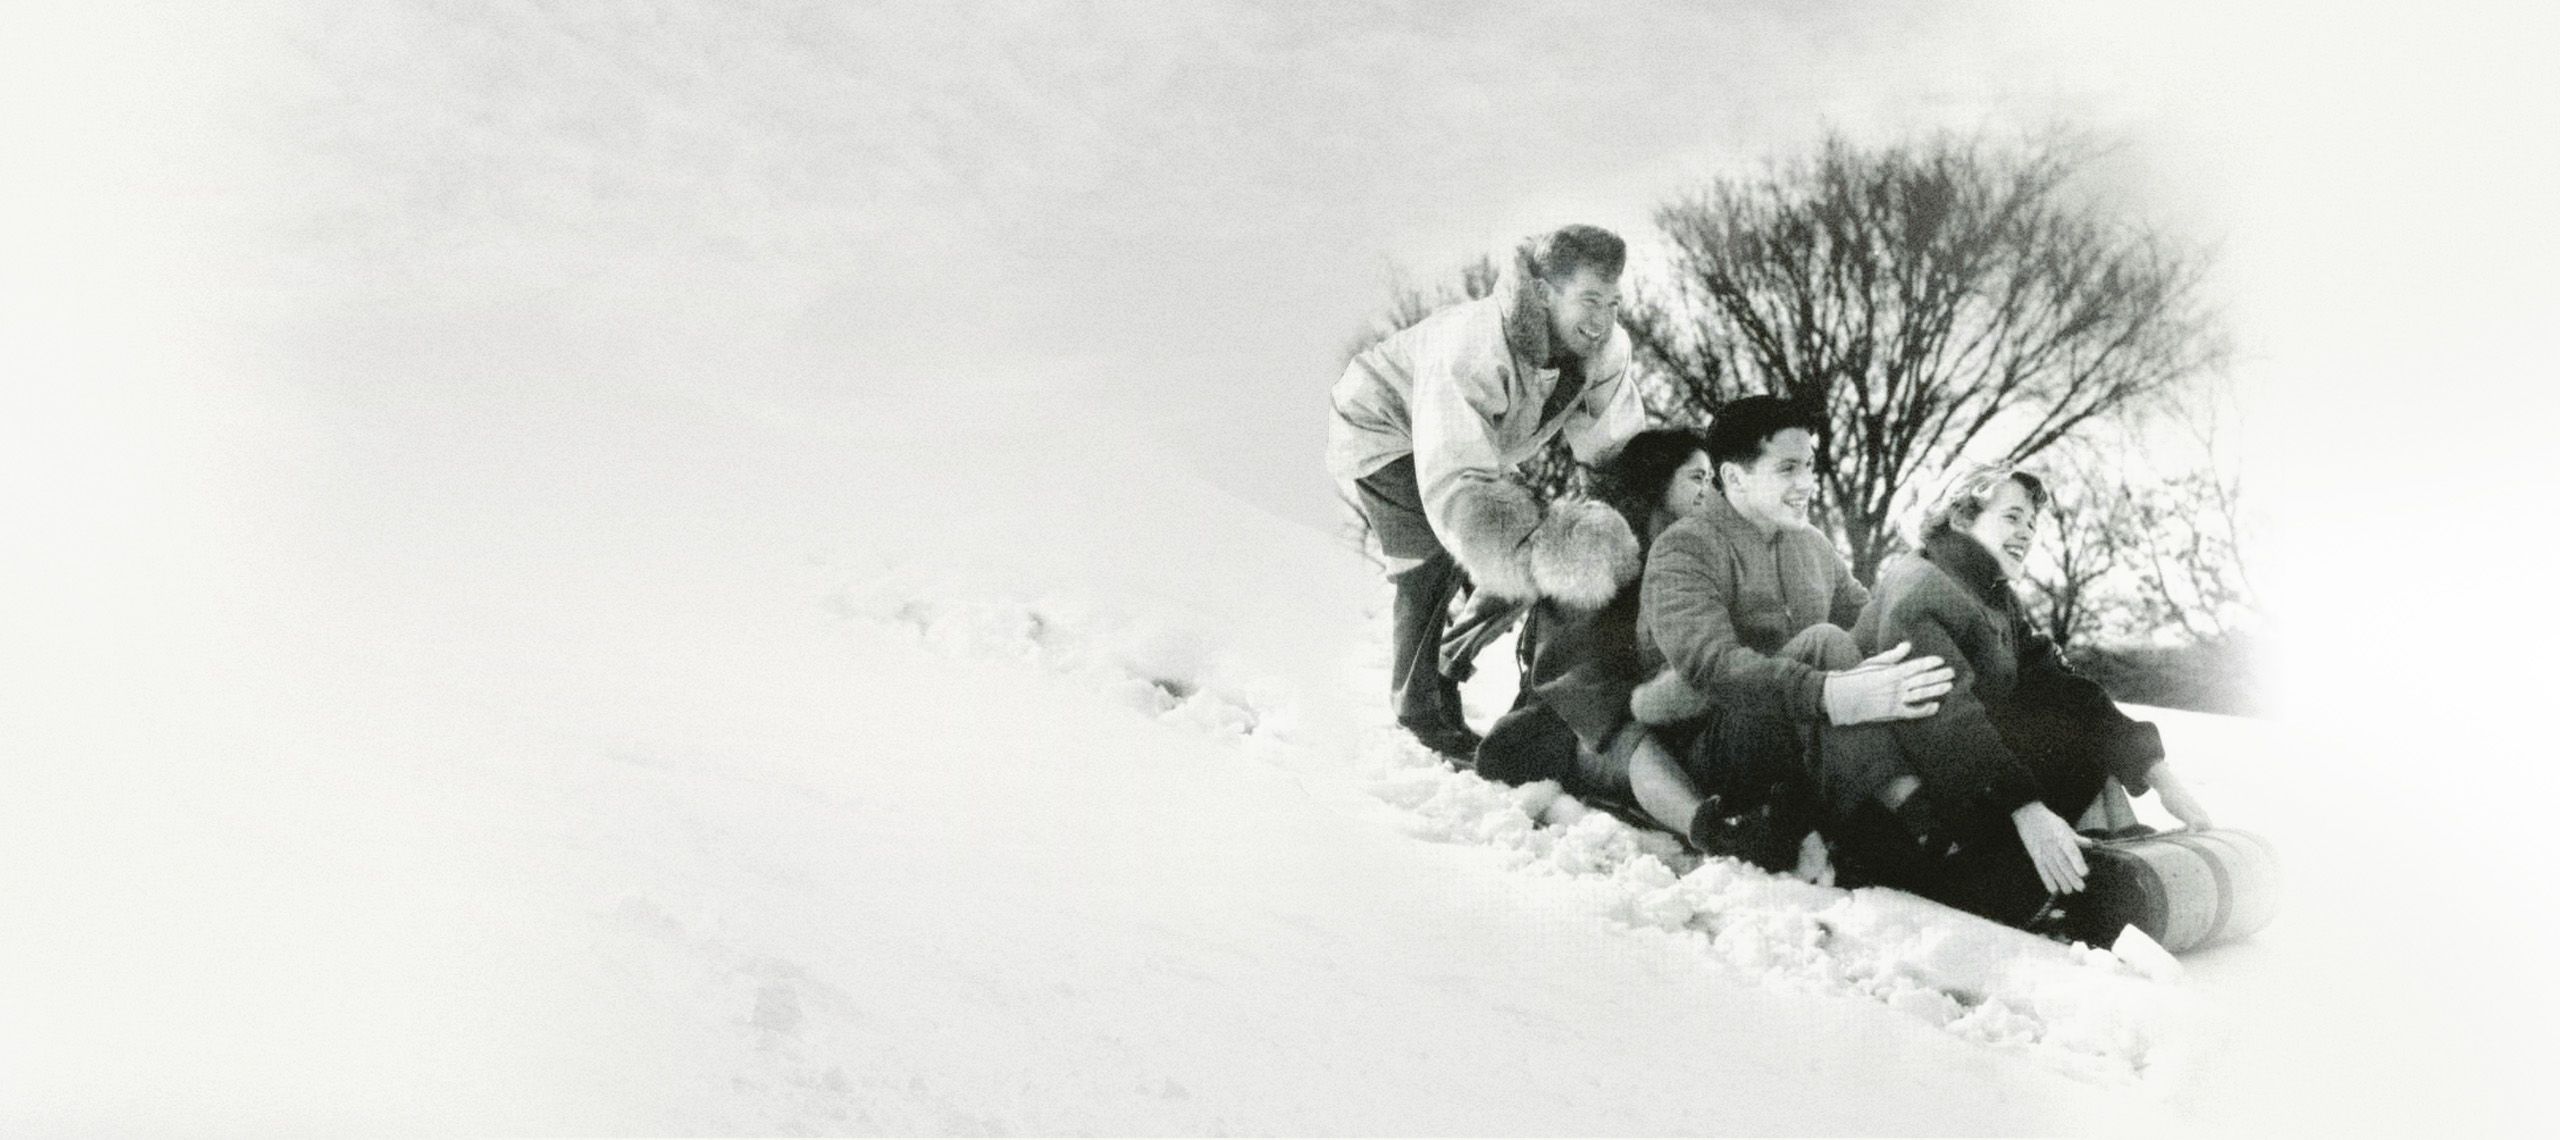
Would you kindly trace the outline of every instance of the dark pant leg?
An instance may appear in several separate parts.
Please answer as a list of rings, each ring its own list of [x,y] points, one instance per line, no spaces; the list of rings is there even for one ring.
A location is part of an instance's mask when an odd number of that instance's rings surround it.
[[[2064,820],[2076,822],[2096,800],[2108,774],[2096,760],[2083,752],[2023,757],[2041,789],[2040,800]]]
[[[1922,848],[1895,814],[1875,800],[1866,800],[1843,812],[1837,812],[1825,821],[1825,835],[1833,842],[1835,861],[1843,887],[1888,886],[1933,898],[1936,893],[1929,874],[1938,867],[1938,858]]]
[[[1406,726],[1424,728],[1464,725],[1457,684],[1442,671],[1440,649],[1451,599],[1464,579],[1453,558],[1443,551],[1392,579],[1395,586],[1391,672],[1391,690],[1398,721]]]
[[[2069,907],[2070,897],[2058,897],[2047,890],[2009,815],[1976,805],[1962,818],[1948,822],[1958,840],[1954,851],[1929,870],[1930,882],[1920,893],[1964,910],[2011,926],[2027,926],[2042,917],[2049,906]],[[2037,780],[2040,802],[2066,821],[2076,821],[2095,800],[2108,775],[2103,765],[2085,752],[2019,756]]]
[[[1855,667],[1863,658],[1852,635],[1838,626],[1827,623],[1817,623],[1801,631],[1781,648],[1779,655],[1827,671],[1845,670]]]
[[[1471,594],[1465,607],[1450,620],[1440,649],[1439,666],[1443,675],[1461,680],[1473,674],[1473,661],[1485,647],[1519,624],[1530,608],[1530,603],[1496,597],[1479,592]]]
[[[1795,724],[1783,718],[1745,715],[1728,708],[1713,707],[1696,724],[1694,735],[1675,753],[1685,774],[1703,799],[1702,807],[1687,825],[1687,839],[1710,854],[1736,857],[1771,871],[1782,871],[1796,865],[1804,836],[1813,829],[1809,806],[1801,792],[1801,747]]]
[[[1770,787],[1782,787],[1809,812],[1814,788],[1815,727],[1782,716],[1745,712],[1721,706],[1710,709],[1684,756],[1690,776],[1705,792],[1721,795],[1740,806],[1755,806]],[[1778,655],[1826,670],[1852,668],[1859,659],[1853,637],[1835,626],[1819,623],[1800,632],[1783,646]]]
[[[2025,927],[2041,916],[2052,900],[2009,821],[2003,818],[1995,828],[1982,821],[1972,821],[1947,855],[1924,849],[1912,837],[1900,815],[1869,799],[1831,821],[1825,834],[1834,841],[1842,886],[1891,886],[2009,926]]]
[[[2005,817],[1983,823],[1969,842],[1961,842],[1937,871],[1939,889],[1931,898],[2007,925],[2025,927],[2041,916],[2056,899],[2046,888],[2012,822]]]
[[[1794,866],[1804,838],[1816,825],[1805,760],[1805,743],[1798,723],[1781,716],[1755,715],[1715,706],[1702,719],[1688,749],[1682,753],[1683,766],[1720,823],[1692,822],[1691,840],[1714,854],[1736,856],[1774,872]]]
[[[1966,797],[1950,803],[1925,783],[1896,811],[1869,797],[1846,813],[1858,821],[1863,848],[1846,859],[1874,878],[1993,921],[2023,928],[2039,920],[2057,900],[2043,883],[2010,815]],[[2020,757],[2039,782],[2039,799],[2068,821],[2086,809],[2105,774],[2086,760],[2046,763],[2032,757]],[[1934,841],[1926,851],[1913,837],[1914,827],[1930,832]]]
[[[1771,786],[1789,782],[1802,771],[1802,741],[1795,725],[1785,718],[1750,714],[1720,706],[1711,708],[1696,724],[1695,731],[1680,754],[1687,773],[1703,794],[1718,795],[1736,809],[1759,805]]]
[[[1395,587],[1390,664],[1392,701],[1400,724],[1423,729],[1465,726],[1456,687],[1441,667],[1441,646],[1447,629],[1449,605],[1466,578],[1451,555],[1442,547],[1424,515],[1411,456],[1405,456],[1356,481],[1357,505],[1391,564],[1390,580]]]

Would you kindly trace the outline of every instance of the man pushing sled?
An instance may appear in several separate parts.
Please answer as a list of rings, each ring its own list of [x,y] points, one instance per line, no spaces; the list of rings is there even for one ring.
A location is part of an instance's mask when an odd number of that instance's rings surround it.
[[[1638,570],[1638,541],[1619,514],[1596,503],[1565,499],[1544,508],[1510,473],[1560,433],[1581,463],[1603,462],[1647,423],[1633,378],[1631,342],[1617,320],[1626,245],[1606,229],[1573,224],[1522,243],[1489,296],[1445,308],[1356,355],[1332,390],[1328,467],[1377,540],[1395,591],[1390,675],[1398,723],[1432,750],[1470,765],[1479,739],[1465,721],[1453,672],[1463,675],[1468,662],[1441,660],[1450,604],[1470,582],[1476,598],[1525,604],[1547,595],[1589,607],[1606,602]]]

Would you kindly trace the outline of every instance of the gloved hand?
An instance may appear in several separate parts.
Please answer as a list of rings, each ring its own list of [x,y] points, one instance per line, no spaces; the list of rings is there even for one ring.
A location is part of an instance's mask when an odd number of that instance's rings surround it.
[[[1630,710],[1638,722],[1648,725],[1674,724],[1704,716],[1709,706],[1707,699],[1676,672],[1666,668],[1635,688],[1630,697]]]
[[[1953,670],[1935,655],[1903,661],[1912,646],[1906,641],[1862,662],[1853,669],[1832,673],[1825,679],[1822,695],[1824,710],[1831,724],[1839,726],[1932,716],[1939,708],[1938,700],[1953,687]]]

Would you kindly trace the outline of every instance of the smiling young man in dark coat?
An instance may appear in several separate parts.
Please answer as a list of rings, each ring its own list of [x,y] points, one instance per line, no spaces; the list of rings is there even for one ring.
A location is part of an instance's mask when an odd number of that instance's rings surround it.
[[[1634,695],[1634,714],[1659,727],[1707,798],[1691,826],[1692,838],[1711,851],[1737,854],[1768,867],[1790,866],[1811,821],[1807,738],[1815,727],[1923,717],[1934,713],[1953,676],[1935,656],[1906,659],[1907,645],[1862,659],[1847,630],[1868,597],[1837,550],[1807,519],[1815,488],[1815,439],[1822,425],[1818,411],[1774,396],[1734,400],[1718,412],[1705,437],[1717,489],[1703,509],[1657,536],[1642,574],[1640,635],[1647,660],[1668,668]]]

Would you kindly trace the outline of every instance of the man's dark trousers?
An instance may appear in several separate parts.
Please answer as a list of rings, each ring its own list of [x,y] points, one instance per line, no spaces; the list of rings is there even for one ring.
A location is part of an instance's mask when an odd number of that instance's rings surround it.
[[[1390,572],[1395,591],[1391,661],[1393,700],[1399,723],[1423,732],[1466,727],[1456,683],[1447,676],[1440,661],[1451,599],[1468,579],[1432,531],[1423,512],[1412,456],[1407,455],[1356,481],[1358,507],[1386,556],[1411,567]]]

